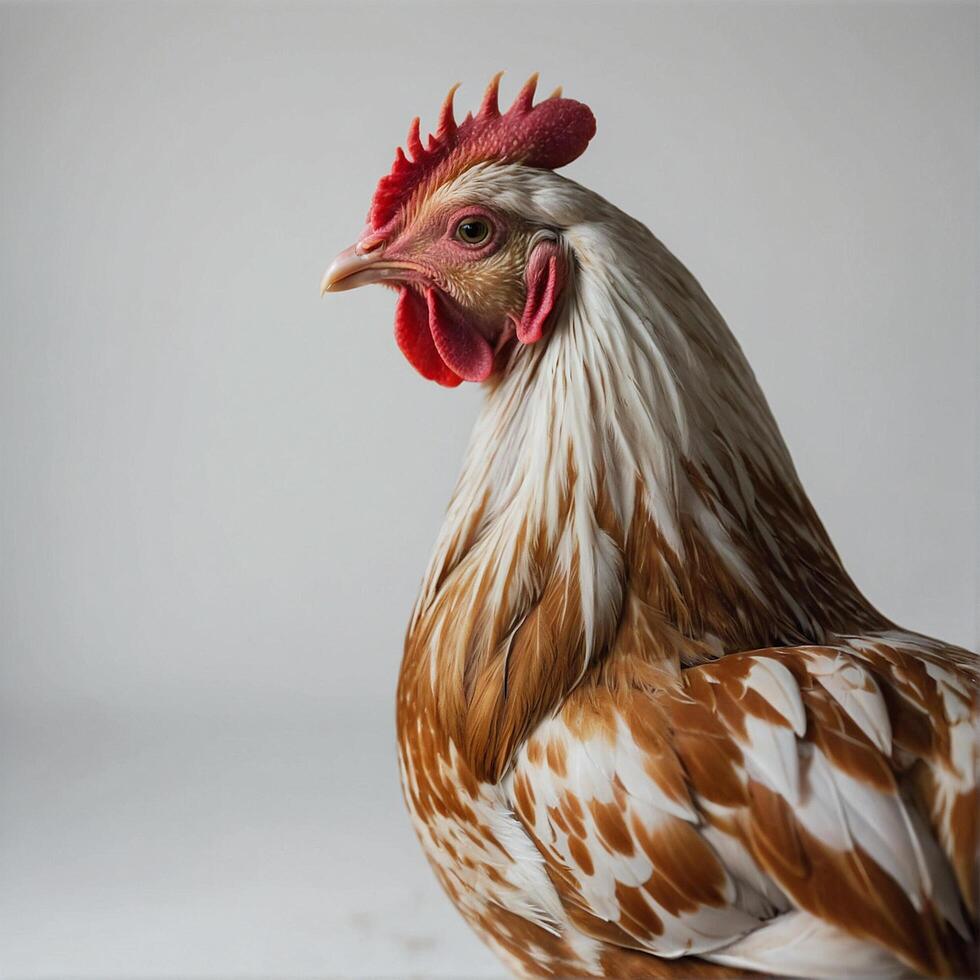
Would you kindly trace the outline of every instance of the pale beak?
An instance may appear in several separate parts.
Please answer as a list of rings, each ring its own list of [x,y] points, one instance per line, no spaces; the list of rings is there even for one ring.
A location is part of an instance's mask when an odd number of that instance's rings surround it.
[[[341,252],[328,267],[321,284],[321,294],[348,290],[365,284],[386,282],[392,280],[405,280],[408,267],[406,263],[383,262],[384,245],[380,244],[369,251],[362,251],[359,245],[355,245]]]

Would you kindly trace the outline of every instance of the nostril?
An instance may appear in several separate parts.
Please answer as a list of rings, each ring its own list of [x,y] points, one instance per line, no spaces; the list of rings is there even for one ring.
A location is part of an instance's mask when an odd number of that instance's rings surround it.
[[[365,256],[370,255],[375,256],[383,251],[386,244],[383,239],[372,239],[368,238],[356,243],[354,251],[359,256]]]

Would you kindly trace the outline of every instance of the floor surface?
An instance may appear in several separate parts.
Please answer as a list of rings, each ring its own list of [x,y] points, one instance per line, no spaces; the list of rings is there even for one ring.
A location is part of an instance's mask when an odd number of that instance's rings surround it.
[[[0,794],[0,970],[5,978],[33,978],[490,977],[503,975],[494,958],[471,934],[441,892],[419,851],[400,799],[390,727],[379,723],[381,705],[345,705],[330,716],[229,723],[207,718],[121,717],[99,713],[5,719]]]

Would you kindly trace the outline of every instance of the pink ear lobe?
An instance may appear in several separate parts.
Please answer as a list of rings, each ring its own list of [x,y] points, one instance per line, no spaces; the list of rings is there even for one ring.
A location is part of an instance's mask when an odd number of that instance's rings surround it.
[[[529,257],[525,274],[526,290],[526,300],[521,319],[517,327],[517,337],[524,344],[535,343],[541,339],[557,304],[565,277],[565,264],[558,243],[551,240],[544,240],[534,247]]]

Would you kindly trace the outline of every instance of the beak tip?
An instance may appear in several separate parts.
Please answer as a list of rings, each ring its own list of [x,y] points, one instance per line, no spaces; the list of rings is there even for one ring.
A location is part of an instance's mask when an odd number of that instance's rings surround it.
[[[330,292],[336,291],[339,285],[342,281],[351,271],[347,264],[341,261],[342,256],[338,256],[329,266],[323,276],[320,285],[320,296],[322,297]]]

